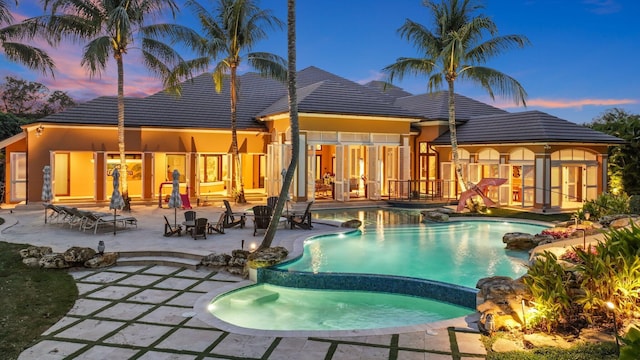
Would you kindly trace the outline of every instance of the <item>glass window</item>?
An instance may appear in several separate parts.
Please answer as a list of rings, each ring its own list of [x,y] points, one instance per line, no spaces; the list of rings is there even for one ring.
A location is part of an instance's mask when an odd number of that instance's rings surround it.
[[[142,180],[142,158],[140,154],[125,154],[125,158],[127,165],[127,180]],[[120,169],[120,154],[107,154],[107,173],[110,177],[114,168]]]
[[[182,154],[179,155],[175,154],[166,154],[167,176],[167,181],[172,181],[172,174],[174,169],[178,170],[180,175],[179,182],[186,182],[186,156]]]
[[[200,158],[199,169],[201,176],[201,182],[217,182],[223,180],[222,167],[222,155],[201,155]]]

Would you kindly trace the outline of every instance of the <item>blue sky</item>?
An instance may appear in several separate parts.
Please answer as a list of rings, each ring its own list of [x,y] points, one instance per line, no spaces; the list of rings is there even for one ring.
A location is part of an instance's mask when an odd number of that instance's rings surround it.
[[[509,50],[486,65],[515,77],[529,94],[527,108],[516,107],[506,99],[491,100],[483,90],[472,83],[457,82],[455,92],[511,111],[538,110],[578,123],[588,123],[608,109],[618,107],[634,114],[640,114],[640,30],[637,23],[640,12],[640,2],[633,0],[486,0],[483,13],[493,18],[501,35],[516,34],[527,36],[532,44],[526,48]],[[359,83],[385,79],[381,70],[399,57],[419,56],[415,49],[396,33],[407,18],[431,27],[429,14],[420,0],[297,0],[297,21],[298,69],[315,66]],[[80,65],[81,44],[67,44],[61,48],[49,50],[59,66],[54,78],[46,78],[1,59],[0,77],[10,75],[44,83],[53,90],[64,90],[77,100],[87,100],[100,95],[116,95],[115,62],[99,79],[90,79]],[[125,95],[130,96],[144,96],[160,90],[160,81],[152,77],[139,64],[138,54],[131,50],[125,59]],[[254,51],[266,51],[286,56],[286,33],[284,29],[275,32],[266,40],[258,44]],[[407,77],[396,85],[414,94],[427,92],[426,78]],[[259,6],[271,9],[282,21],[286,21],[286,0],[262,0]],[[36,0],[21,1],[15,12],[17,19],[37,14]],[[186,8],[177,21],[185,24],[193,20]]]

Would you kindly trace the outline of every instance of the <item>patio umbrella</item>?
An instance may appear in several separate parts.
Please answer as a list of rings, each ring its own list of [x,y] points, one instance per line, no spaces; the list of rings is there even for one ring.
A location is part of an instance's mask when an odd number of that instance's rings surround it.
[[[179,181],[180,175],[178,170],[174,168],[172,175],[172,191],[168,203],[168,208],[174,208],[174,226],[177,226],[177,208],[182,207],[182,201],[179,190]]]
[[[44,203],[49,203],[53,198],[51,183],[51,169],[49,165],[45,165],[43,169],[43,184],[41,198]],[[45,221],[45,225],[47,222],[47,208],[45,206]]]
[[[118,209],[122,209],[124,206],[124,201],[121,194],[119,190],[119,170],[115,167],[112,174],[113,178],[113,192],[112,194],[109,208],[114,210],[114,235],[116,235],[116,213]]]

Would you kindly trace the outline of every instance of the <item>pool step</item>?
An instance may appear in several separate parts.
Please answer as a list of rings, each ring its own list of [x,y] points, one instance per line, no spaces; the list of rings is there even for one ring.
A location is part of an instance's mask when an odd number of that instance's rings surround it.
[[[142,266],[147,265],[157,265],[183,267],[192,270],[197,270],[201,263],[202,256],[191,254],[167,251],[140,251],[136,252],[120,252],[118,257],[117,264],[121,266],[128,265]]]
[[[241,298],[234,297],[230,299],[230,303],[234,305],[246,305],[252,303],[265,303],[274,301],[279,298],[279,293],[265,290],[259,292],[248,293],[245,297]]]

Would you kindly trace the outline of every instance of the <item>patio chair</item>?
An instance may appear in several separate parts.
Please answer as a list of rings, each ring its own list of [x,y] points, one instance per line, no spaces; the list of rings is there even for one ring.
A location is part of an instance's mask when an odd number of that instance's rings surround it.
[[[312,229],[311,217],[311,213],[310,209],[314,201],[308,203],[304,212],[302,215],[297,215],[294,213],[289,216],[289,222],[291,229],[298,227],[309,230]]]
[[[231,228],[239,225],[241,229],[244,228],[246,217],[245,213],[234,213],[231,208],[230,204],[228,200],[223,200],[225,207],[225,216],[223,224],[224,228]],[[240,216],[238,220],[236,220],[236,216]]]
[[[189,210],[184,212],[185,222],[184,220],[183,224],[185,227],[185,231],[186,233],[190,233],[195,225],[196,216],[196,212],[192,210]]]
[[[204,218],[197,218],[195,221],[195,225],[192,230],[191,234],[194,240],[200,237],[206,239],[207,231],[207,227],[208,219]]]
[[[272,196],[267,198],[267,206],[269,206],[273,209],[275,209],[277,204],[278,196]]]
[[[181,225],[177,225],[174,227],[172,226],[166,216],[163,215],[165,222],[164,236],[167,237],[174,235],[182,236],[182,229]]]
[[[254,231],[253,236],[256,236],[258,229],[262,229],[266,230],[268,227],[272,217],[273,212],[273,208],[267,205],[259,205],[253,207],[254,219]]]
[[[220,234],[224,234],[224,225],[225,213],[222,213],[219,218],[218,222],[214,225],[215,224],[209,224],[208,227],[208,233],[211,234],[215,231],[216,232]]]

